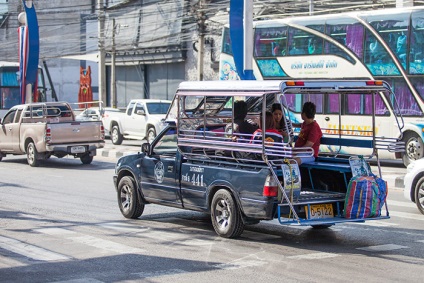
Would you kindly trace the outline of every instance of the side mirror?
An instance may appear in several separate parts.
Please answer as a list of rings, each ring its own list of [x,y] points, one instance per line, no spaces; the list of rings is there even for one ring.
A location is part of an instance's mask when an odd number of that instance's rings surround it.
[[[141,148],[142,152],[148,155],[150,154],[150,151],[151,147],[150,143],[143,143],[141,146]]]
[[[137,110],[136,114],[139,115],[146,115],[146,114],[144,109],[140,110]]]

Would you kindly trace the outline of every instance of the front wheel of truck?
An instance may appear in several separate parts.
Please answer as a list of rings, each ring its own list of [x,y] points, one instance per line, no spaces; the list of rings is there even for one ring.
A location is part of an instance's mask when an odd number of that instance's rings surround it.
[[[212,200],[211,213],[211,217],[213,226],[217,234],[222,237],[229,238],[235,238],[240,236],[244,230],[244,226],[239,209],[238,210],[237,204],[230,192],[226,190],[222,189],[217,191]]]
[[[29,142],[27,146],[27,152],[26,150],[27,156],[27,160],[28,164],[32,167],[37,167],[39,164],[39,154],[33,142]]]
[[[124,217],[132,219],[135,219],[141,216],[144,210],[144,204],[138,199],[137,194],[135,182],[133,178],[129,176],[125,176],[118,182],[118,188],[117,192],[118,202],[120,210]]]

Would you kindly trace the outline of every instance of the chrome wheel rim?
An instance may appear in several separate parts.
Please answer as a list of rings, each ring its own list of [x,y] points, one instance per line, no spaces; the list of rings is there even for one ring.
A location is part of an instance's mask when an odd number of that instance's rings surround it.
[[[226,200],[222,199],[217,202],[215,209],[215,216],[216,222],[221,230],[225,229],[229,226],[230,222],[231,212],[230,208]]]
[[[124,212],[128,212],[130,210],[132,201],[132,196],[130,188],[128,185],[124,185],[121,190],[120,197],[120,201]]]
[[[35,160],[34,155],[35,157],[34,147],[31,145],[28,146],[28,151],[27,156],[29,163],[32,164],[34,163],[34,158]]]
[[[418,189],[416,203],[417,201],[417,205],[418,203],[424,212],[424,184],[422,184]]]
[[[406,150],[408,156],[410,160],[416,160],[421,158],[422,156],[422,150],[421,146],[419,142],[416,138],[412,138],[414,139],[409,140]]]
[[[148,142],[151,143],[154,139],[156,137],[153,131],[151,129],[148,133]]]
[[[118,138],[118,134],[116,129],[113,129],[112,131],[112,135],[111,133],[113,143],[114,143],[116,142]]]

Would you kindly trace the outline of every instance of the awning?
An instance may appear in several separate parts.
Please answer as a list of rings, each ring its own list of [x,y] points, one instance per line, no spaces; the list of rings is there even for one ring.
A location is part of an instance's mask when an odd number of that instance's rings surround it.
[[[99,52],[95,52],[93,53],[89,53],[85,54],[75,55],[62,56],[61,58],[66,59],[78,60],[83,61],[88,61],[99,62]]]

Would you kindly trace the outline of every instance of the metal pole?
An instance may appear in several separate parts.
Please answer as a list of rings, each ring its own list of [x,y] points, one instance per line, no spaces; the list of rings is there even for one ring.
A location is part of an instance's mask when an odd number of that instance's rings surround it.
[[[112,23],[112,45],[111,64],[111,91],[112,103],[112,107],[116,108],[117,106],[116,87],[116,75],[115,70],[116,58],[116,54],[115,39],[116,29],[115,18],[113,18]]]
[[[99,15],[98,20],[98,36],[99,34],[98,43],[99,53],[98,74],[99,84],[98,89],[99,101],[106,102],[106,81],[105,76],[106,78],[105,61],[105,41],[104,37],[105,23],[104,4],[104,0],[98,0],[98,11]]]
[[[199,36],[199,40],[198,57],[198,67],[197,65],[198,71],[198,80],[201,81],[203,80],[203,69],[204,61],[203,57],[204,49],[204,36],[203,31]]]

